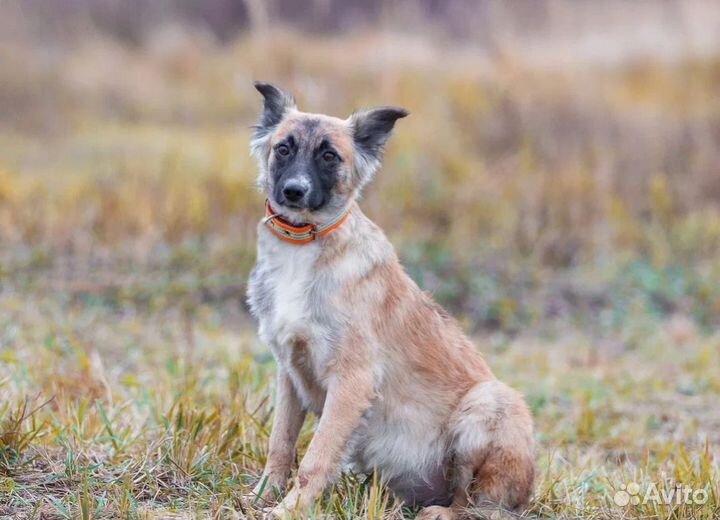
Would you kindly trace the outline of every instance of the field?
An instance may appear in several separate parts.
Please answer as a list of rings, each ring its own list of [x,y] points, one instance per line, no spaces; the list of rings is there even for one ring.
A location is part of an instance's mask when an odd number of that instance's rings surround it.
[[[388,233],[412,277],[461,320],[498,375],[525,394],[536,418],[538,483],[528,516],[546,518],[710,519],[720,517],[720,88],[720,54],[687,57],[681,60],[631,59],[604,65],[577,62],[539,63],[502,50],[479,57],[475,48],[459,43],[364,31],[344,37],[303,35],[290,30],[219,44],[200,34],[169,26],[141,45],[129,45],[100,34],[87,35],[52,49],[4,38],[0,43],[0,517],[23,519],[104,518],[262,518],[261,506],[242,499],[259,478],[266,452],[272,406],[273,359],[256,337],[244,303],[245,281],[254,257],[254,229],[263,208],[246,142],[261,104],[251,80],[270,79],[294,92],[302,108],[345,116],[362,105],[400,104],[413,114],[398,124],[382,169],[361,205]],[[401,518],[410,514],[373,479],[347,475],[319,504],[316,514],[339,518]],[[653,485],[667,492],[676,484],[700,490],[698,503],[614,503],[634,481],[642,498]],[[300,441],[308,444],[313,424],[306,424]]]

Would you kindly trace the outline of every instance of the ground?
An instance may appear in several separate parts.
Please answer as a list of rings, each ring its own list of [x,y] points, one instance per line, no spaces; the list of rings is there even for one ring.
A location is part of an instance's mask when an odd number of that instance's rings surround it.
[[[259,512],[240,500],[257,480],[265,458],[270,427],[273,362],[266,348],[257,341],[252,324],[241,311],[241,293],[224,302],[155,310],[139,304],[106,300],[59,284],[55,289],[5,288],[0,296],[0,384],[3,392],[0,446],[0,514],[13,518],[139,518],[259,518]],[[661,323],[639,321],[622,334],[600,345],[583,330],[565,328],[541,337],[479,335],[475,341],[498,375],[526,395],[536,420],[538,478],[536,495],[528,514],[546,517],[709,518],[720,513],[717,460],[720,441],[720,335],[704,335],[689,321],[680,317]],[[324,499],[317,511],[338,517],[401,518],[404,511],[375,481],[348,476]],[[710,492],[706,505],[614,505],[613,495],[632,482],[638,483],[643,496],[651,482],[663,488],[677,482]],[[308,423],[300,443],[306,447],[312,432]]]

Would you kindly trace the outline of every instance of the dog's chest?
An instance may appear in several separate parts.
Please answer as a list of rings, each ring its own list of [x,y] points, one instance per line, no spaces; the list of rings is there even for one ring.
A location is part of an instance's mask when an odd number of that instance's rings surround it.
[[[261,232],[259,238],[258,257],[249,282],[248,299],[251,310],[259,322],[259,336],[272,350],[279,365],[289,373],[306,406],[313,408],[321,407],[324,396],[322,380],[330,355],[326,319],[323,314],[328,310],[323,300],[327,291],[322,290],[322,276],[317,267],[320,250],[316,244],[295,245],[282,242]]]

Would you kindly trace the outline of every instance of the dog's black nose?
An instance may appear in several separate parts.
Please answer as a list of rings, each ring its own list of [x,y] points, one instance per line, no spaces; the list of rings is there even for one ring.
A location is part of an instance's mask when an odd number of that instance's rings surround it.
[[[295,203],[301,201],[304,197],[308,190],[308,187],[298,182],[288,181],[285,185],[283,189],[283,194],[287,201]]]

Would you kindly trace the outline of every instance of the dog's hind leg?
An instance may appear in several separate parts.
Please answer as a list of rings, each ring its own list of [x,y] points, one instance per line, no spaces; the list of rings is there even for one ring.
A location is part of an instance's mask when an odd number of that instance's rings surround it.
[[[455,492],[453,502],[449,508],[452,516],[439,516],[443,519],[461,516],[468,512],[482,513],[490,518],[505,518],[504,511],[520,512],[527,506],[533,490],[534,464],[532,425],[531,415],[523,399],[518,393],[499,381],[493,380],[475,385],[462,400],[456,411],[451,424],[455,462]]]
[[[454,456],[453,472],[455,489],[452,504],[448,507],[432,506],[422,509],[416,518],[420,520],[453,520],[457,518],[477,518],[479,513],[486,518],[498,519],[516,517],[512,513],[522,512],[528,503],[533,490],[534,464],[531,415],[521,396],[513,390],[499,381],[491,380],[474,386],[462,400],[451,420],[452,445]]]

